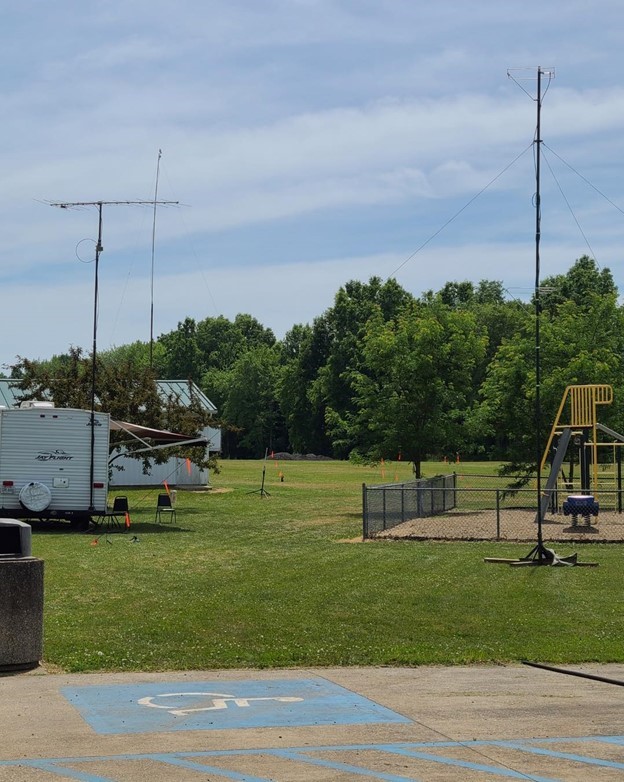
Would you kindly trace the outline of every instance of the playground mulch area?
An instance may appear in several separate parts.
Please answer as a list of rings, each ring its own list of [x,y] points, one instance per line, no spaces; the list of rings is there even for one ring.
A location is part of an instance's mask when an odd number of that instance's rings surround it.
[[[502,540],[524,542],[534,541],[536,537],[536,509],[502,509],[497,517],[497,510],[454,510],[432,517],[413,519],[376,534],[375,538],[389,539],[446,540]],[[624,542],[624,515],[605,513],[597,518],[592,517],[589,526],[579,517],[577,525],[573,525],[569,516],[547,514],[543,520],[543,538],[545,542]]]

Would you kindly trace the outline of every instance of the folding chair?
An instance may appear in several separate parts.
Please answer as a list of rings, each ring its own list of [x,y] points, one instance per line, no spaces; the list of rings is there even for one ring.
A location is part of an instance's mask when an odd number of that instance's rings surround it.
[[[157,523],[170,523],[176,521],[176,511],[172,504],[170,495],[167,493],[162,493],[158,495],[156,513],[155,519]],[[166,522],[163,520],[168,517],[168,521]]]
[[[126,520],[126,516],[129,510],[128,499],[126,496],[118,496],[114,498],[112,510],[107,515],[107,527],[116,526],[121,527],[125,527]],[[120,516],[123,520],[122,522],[118,521]]]

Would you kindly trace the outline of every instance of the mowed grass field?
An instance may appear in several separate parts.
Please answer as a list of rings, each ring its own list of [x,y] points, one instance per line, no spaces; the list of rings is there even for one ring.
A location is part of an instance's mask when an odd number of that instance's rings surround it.
[[[579,559],[598,562],[598,568],[517,568],[483,563],[486,556],[525,556],[530,546],[513,544],[398,541],[361,542],[361,485],[411,479],[410,466],[398,461],[372,468],[341,462],[222,461],[220,475],[213,475],[211,492],[177,491],[177,524],[154,524],[157,489],[116,490],[129,496],[132,524],[129,532],[98,535],[45,529],[33,532],[33,554],[45,561],[44,663],[65,671],[201,669],[236,667],[456,664],[533,660],[545,662],[620,661],[624,660],[624,548],[620,545],[581,545]],[[425,475],[453,469],[456,465],[428,464]],[[484,473],[485,465],[460,464],[462,473]],[[266,495],[260,494],[264,469]]]

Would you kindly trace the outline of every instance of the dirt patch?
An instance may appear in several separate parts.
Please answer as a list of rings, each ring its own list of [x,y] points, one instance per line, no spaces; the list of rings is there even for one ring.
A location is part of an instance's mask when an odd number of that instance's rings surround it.
[[[375,538],[396,539],[484,540],[535,541],[537,533],[536,510],[506,509],[497,514],[496,510],[472,511],[451,511],[445,514],[427,518],[410,520],[390,529],[376,533]],[[617,514],[607,514],[597,518],[592,518],[589,526],[581,518],[575,527],[570,518],[562,515],[548,515],[544,518],[542,528],[544,542],[624,542],[624,517]]]
[[[277,461],[332,461],[332,457],[322,455],[318,455],[310,453],[306,454],[279,452],[271,455],[271,459]]]
[[[188,490],[196,494],[219,494],[232,492],[234,490],[231,488],[212,488],[192,489]],[[188,491],[186,489],[182,488],[183,491]]]

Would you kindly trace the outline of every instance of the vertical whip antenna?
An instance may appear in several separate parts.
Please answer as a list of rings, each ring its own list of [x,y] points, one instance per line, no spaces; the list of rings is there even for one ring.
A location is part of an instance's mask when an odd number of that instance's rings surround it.
[[[155,254],[156,217],[158,201],[158,190],[160,162],[162,155],[162,150],[159,148],[158,153],[154,194],[153,209],[152,240],[151,249],[151,266],[150,289],[150,331],[149,354],[149,361],[150,369],[153,369],[154,324],[154,276]]]

